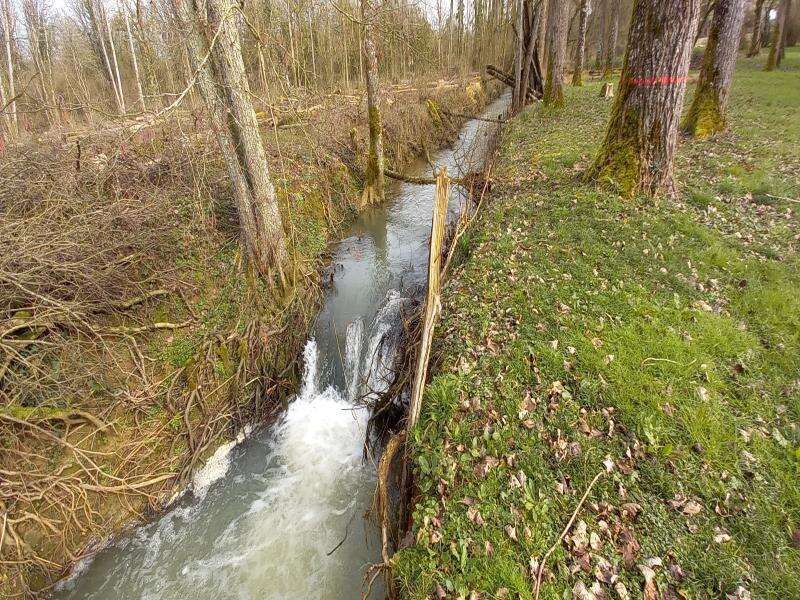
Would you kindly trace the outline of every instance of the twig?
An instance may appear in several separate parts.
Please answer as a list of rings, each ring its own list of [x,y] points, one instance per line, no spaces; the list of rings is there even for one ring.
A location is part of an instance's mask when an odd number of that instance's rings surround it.
[[[539,600],[541,581],[546,563],[549,557],[561,543],[573,524],[581,508],[595,484],[606,471],[604,469],[597,473],[587,488],[575,509],[569,521],[554,544],[549,549],[544,556],[538,568],[535,590],[535,599]]]

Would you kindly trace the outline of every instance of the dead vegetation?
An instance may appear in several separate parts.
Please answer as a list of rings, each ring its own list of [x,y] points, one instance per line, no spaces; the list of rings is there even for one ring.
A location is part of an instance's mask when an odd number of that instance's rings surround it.
[[[168,121],[71,134],[9,149],[0,168],[0,445],[0,512],[4,513],[0,551],[0,589],[5,597],[28,597],[50,589],[72,564],[132,519],[145,519],[189,482],[193,471],[216,446],[246,424],[266,422],[292,390],[295,361],[316,306],[318,270],[329,238],[358,207],[357,180],[365,132],[358,126],[362,99],[336,95],[268,108],[260,114],[293,255],[291,286],[274,290],[243,272],[235,238],[237,227],[222,166],[201,115],[183,114]],[[387,153],[393,168],[452,140],[464,119],[437,114],[438,105],[463,115],[480,111],[488,96],[480,80],[400,87],[384,98]]]

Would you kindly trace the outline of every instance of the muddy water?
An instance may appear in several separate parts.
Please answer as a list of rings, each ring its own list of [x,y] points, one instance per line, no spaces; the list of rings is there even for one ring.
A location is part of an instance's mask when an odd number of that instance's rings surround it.
[[[163,517],[124,536],[80,567],[79,572],[54,595],[62,599],[322,599],[339,600],[359,598],[365,566],[380,559],[373,528],[363,520],[374,486],[374,465],[361,459],[368,414],[352,402],[366,390],[380,388],[386,372],[372,357],[390,358],[393,352],[399,314],[406,302],[402,296],[425,282],[433,187],[394,182],[388,187],[386,204],[363,213],[334,250],[334,278],[304,352],[305,371],[301,391],[273,428],[254,433],[220,449],[196,477],[191,490]],[[480,167],[485,159],[489,134],[497,125],[476,119],[467,123],[454,146],[431,157],[454,176]],[[508,94],[489,105],[483,117],[496,117],[507,108]],[[457,186],[451,195],[450,218],[456,217],[465,198]],[[431,176],[430,166],[420,162],[408,171],[409,176]]]

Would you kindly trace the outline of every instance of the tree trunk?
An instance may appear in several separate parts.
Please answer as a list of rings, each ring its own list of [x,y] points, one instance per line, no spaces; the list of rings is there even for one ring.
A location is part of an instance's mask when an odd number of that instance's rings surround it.
[[[526,91],[522,86],[522,81],[523,61],[525,52],[524,43],[524,0],[517,0],[515,3],[516,10],[515,27],[515,39],[516,37],[514,60],[514,84],[512,94],[512,112],[518,112],[524,104],[524,96]]]
[[[579,22],[577,44],[575,54],[575,61],[572,82],[572,86],[583,86],[583,81],[582,77],[584,67],[586,43],[587,25],[590,6],[589,0],[581,0],[579,11]]]
[[[727,128],[725,115],[737,54],[744,14],[744,0],[716,0],[713,18],[699,78],[692,103],[684,121],[683,130],[697,138],[704,138]]]
[[[786,18],[788,13],[791,0],[782,0],[779,6],[773,33],[771,48],[765,68],[766,71],[771,71],[780,66],[781,58],[781,49],[786,22]]]
[[[611,79],[612,75],[614,58],[615,58],[619,27],[620,0],[610,0],[609,15],[608,34],[605,46],[605,61],[604,66],[603,79]]]
[[[3,27],[3,32],[5,44],[5,56],[7,69],[8,91],[8,107],[10,118],[11,127],[10,136],[18,136],[19,130],[14,73],[14,66],[12,52],[13,15],[10,0],[4,0],[2,9]]]
[[[105,7],[102,8],[109,44],[111,51],[111,59],[113,67],[113,71],[112,78],[115,78],[116,85],[120,102],[120,112],[124,114],[126,111],[126,107],[118,60],[109,17]]]
[[[209,0],[207,17],[199,11],[193,0],[172,0],[175,15],[186,42],[190,62],[210,115],[213,129],[224,160],[232,187],[240,225],[242,243],[249,263],[264,280],[271,280],[274,267],[282,280],[286,253],[283,229],[274,188],[271,182],[255,113],[249,99],[249,87],[245,76],[233,7],[224,0]],[[210,42],[202,35],[204,31],[214,36],[214,48],[210,51]],[[213,59],[213,68],[207,58],[210,52]],[[220,78],[218,83],[214,78],[214,72]]]
[[[714,9],[715,0],[708,0],[705,8],[702,12],[697,28],[694,39],[693,47],[696,45],[705,29],[708,19]]]
[[[753,24],[750,45],[747,55],[749,57],[757,56],[760,52],[761,47],[762,13],[765,0],[756,0],[754,9]]]
[[[120,9],[123,13],[132,61],[135,81],[137,88],[138,99],[141,111],[145,113],[146,109],[143,88],[138,63],[135,45],[130,24],[127,8],[121,1],[120,3]]]
[[[626,193],[642,192],[651,196],[673,189],[672,174],[680,114],[683,103],[695,29],[699,13],[700,0],[635,0],[627,47],[618,91],[604,141],[589,172],[591,177],[601,182],[610,182]]]
[[[543,101],[546,105],[557,106],[563,106],[564,101],[563,86],[566,58],[567,34],[567,27],[569,3],[556,0],[549,3],[546,42],[548,58],[547,76],[544,91]]]
[[[532,89],[535,96],[541,97],[543,93],[543,84],[537,49],[537,36],[540,23],[542,19],[542,7],[546,0],[537,0],[534,7],[534,0],[526,0],[526,9],[530,13],[529,17],[526,21],[527,29],[527,39],[525,53],[522,70],[522,84],[521,89],[526,91],[522,101],[527,102],[529,94],[528,90]],[[531,73],[533,73],[533,84],[531,87]]]
[[[373,32],[375,13],[371,0],[360,0],[361,16],[363,23],[364,47],[363,61],[366,80],[367,104],[369,131],[369,151],[367,159],[365,187],[363,195],[363,203],[370,204],[382,200],[384,196],[384,159],[382,135],[382,121],[378,103],[379,97],[379,85],[377,55]]]

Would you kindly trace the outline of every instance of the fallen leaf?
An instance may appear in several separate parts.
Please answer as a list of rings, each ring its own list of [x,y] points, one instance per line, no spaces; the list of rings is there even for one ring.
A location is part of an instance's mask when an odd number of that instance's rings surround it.
[[[640,549],[640,545],[629,528],[624,528],[620,534],[620,539],[622,543],[621,551],[624,563],[626,568],[630,569],[634,566],[636,557]]]
[[[689,500],[683,507],[682,510],[683,514],[689,516],[693,516],[698,514],[702,511],[702,506],[698,502],[693,500]]]
[[[630,596],[623,582],[619,581],[613,586],[616,592],[619,600],[629,600]]]
[[[518,541],[518,540],[515,527],[510,525],[505,526],[505,531],[510,538],[514,541]]]
[[[658,600],[658,591],[655,582],[655,572],[649,567],[645,565],[639,565],[639,569],[644,577],[645,581],[643,596],[645,600]]]
[[[445,591],[440,584],[437,583],[436,586],[435,590],[436,596],[439,600],[442,600],[446,598],[446,593]]]
[[[574,586],[572,590],[572,596],[574,600],[598,600],[595,594],[589,590],[583,582],[579,580]]]

